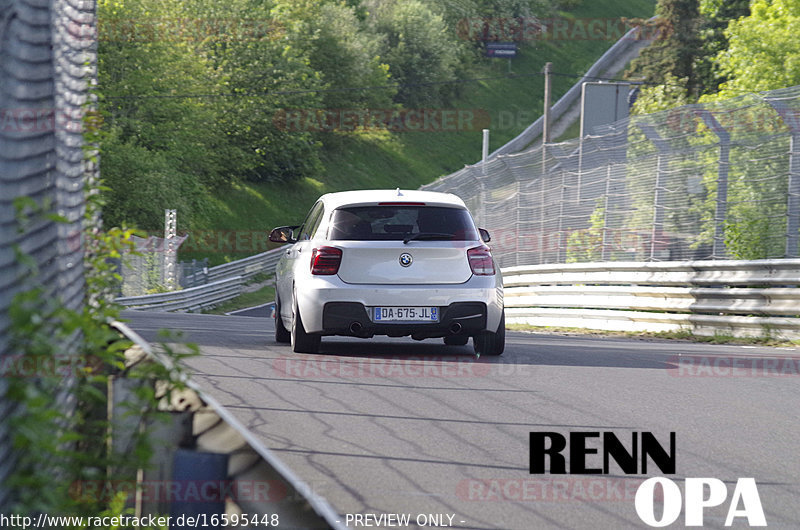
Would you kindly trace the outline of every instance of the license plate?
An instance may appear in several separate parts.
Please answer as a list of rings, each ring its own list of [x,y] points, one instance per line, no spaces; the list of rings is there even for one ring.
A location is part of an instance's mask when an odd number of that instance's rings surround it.
[[[421,307],[402,307],[395,306],[391,307],[373,307],[373,322],[438,322],[438,307],[431,307],[427,306]]]

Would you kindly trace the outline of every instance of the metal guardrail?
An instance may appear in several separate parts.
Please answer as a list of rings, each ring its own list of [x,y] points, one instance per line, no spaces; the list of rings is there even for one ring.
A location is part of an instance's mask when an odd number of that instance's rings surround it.
[[[144,423],[150,436],[158,441],[149,468],[140,470],[140,485],[149,487],[152,494],[152,485],[157,485],[168,491],[184,489],[183,495],[136,495],[127,500],[138,516],[172,514],[187,502],[193,506],[194,514],[205,513],[210,521],[214,514],[211,500],[198,508],[198,501],[206,495],[213,497],[221,491],[219,484],[225,484],[230,496],[223,509],[230,518],[243,514],[261,523],[248,527],[273,526],[292,528],[327,528],[342,530],[346,528],[337,512],[312,486],[304,481],[268,448],[229,411],[188,377],[184,376],[185,390],[173,391],[169,402],[160,404],[157,416],[148,421],[126,409],[110,410],[112,446],[119,451],[124,450],[131,429],[138,428]],[[164,357],[124,323],[114,321],[111,325],[135,344],[125,355],[132,362],[156,362],[172,369],[171,360]],[[175,478],[175,470],[179,462],[193,462],[192,454],[202,454],[204,459],[213,454],[225,463],[222,476],[211,479],[202,472],[196,474],[198,478]],[[113,378],[111,402],[124,403],[137,388],[123,378]],[[193,440],[193,445],[187,445],[187,440]],[[279,525],[273,518],[279,518]]]
[[[273,273],[276,265],[283,251],[280,247],[269,251],[228,263],[209,268],[207,274],[208,284],[181,290],[157,294],[115,298],[116,302],[129,308],[141,310],[170,311],[197,311],[220,303],[233,298],[241,294],[244,281],[260,273]]]
[[[233,298],[241,294],[244,281],[241,276],[235,276],[204,285],[177,291],[147,295],[116,298],[115,302],[132,309],[163,311],[197,311],[220,303]]]
[[[511,267],[503,269],[507,322],[540,326],[572,327],[621,331],[674,331],[687,330],[699,335],[727,334],[737,336],[765,336],[793,340],[800,337],[800,260],[793,260],[638,262],[577,263]]]
[[[208,269],[208,282],[214,282],[220,280],[237,276],[247,279],[259,273],[270,273],[274,272],[275,267],[283,252],[282,248],[277,248],[262,253],[238,260],[213,267]]]

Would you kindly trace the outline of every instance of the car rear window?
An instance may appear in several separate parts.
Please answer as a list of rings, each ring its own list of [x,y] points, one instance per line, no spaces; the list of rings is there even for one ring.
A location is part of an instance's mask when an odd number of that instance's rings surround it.
[[[374,206],[345,207],[334,210],[329,240],[403,240],[409,237],[429,239],[456,240],[462,241],[479,239],[468,210],[460,208],[407,205],[382,205]]]

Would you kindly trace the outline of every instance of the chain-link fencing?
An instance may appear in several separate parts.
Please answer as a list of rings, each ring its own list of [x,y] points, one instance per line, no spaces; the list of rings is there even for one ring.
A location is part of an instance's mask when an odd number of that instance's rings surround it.
[[[181,273],[184,267],[176,267],[175,260],[178,249],[188,236],[184,235],[167,239],[154,236],[144,237],[132,236],[134,247],[133,252],[126,253],[120,268],[120,273],[122,277],[121,296],[137,296],[174,290],[179,284],[183,286]],[[192,286],[200,285],[199,276],[192,276]]]
[[[536,147],[522,152],[494,157],[485,164],[470,165],[421,189],[454,193],[464,199],[479,225],[491,231],[494,254],[502,267],[548,263],[608,261],[654,261],[700,259],[750,259],[798,257],[798,231],[800,216],[800,86],[744,96],[720,102],[682,106],[663,112],[636,116],[605,126],[582,139]]]

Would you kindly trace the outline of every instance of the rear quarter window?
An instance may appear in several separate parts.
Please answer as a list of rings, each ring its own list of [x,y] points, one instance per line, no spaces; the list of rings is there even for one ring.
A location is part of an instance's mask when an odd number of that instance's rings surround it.
[[[478,235],[469,212],[463,208],[430,206],[404,206],[382,205],[376,206],[345,207],[334,210],[331,220],[331,229],[329,239],[334,240],[401,240],[417,234],[437,234],[441,236],[433,239],[464,241],[478,239]]]

